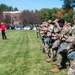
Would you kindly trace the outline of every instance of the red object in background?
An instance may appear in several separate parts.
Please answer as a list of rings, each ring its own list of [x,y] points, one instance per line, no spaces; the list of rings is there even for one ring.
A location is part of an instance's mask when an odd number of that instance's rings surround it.
[[[0,27],[1,30],[6,30],[6,25],[5,24],[1,24]]]

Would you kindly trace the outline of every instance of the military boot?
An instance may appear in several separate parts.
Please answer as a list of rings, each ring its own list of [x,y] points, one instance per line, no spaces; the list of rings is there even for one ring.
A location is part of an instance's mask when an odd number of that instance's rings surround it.
[[[70,66],[68,65],[67,64],[66,69],[69,70]]]
[[[47,53],[46,52],[45,55],[48,59],[49,57]]]
[[[47,60],[46,58],[46,62],[52,62],[54,60],[52,58],[48,58]]]
[[[52,70],[50,71],[54,73],[59,72],[59,66],[55,67],[54,69],[50,69]]]

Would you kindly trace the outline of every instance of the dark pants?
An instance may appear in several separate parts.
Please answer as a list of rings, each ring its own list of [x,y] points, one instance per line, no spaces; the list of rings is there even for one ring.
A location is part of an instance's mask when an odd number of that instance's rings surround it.
[[[7,39],[6,35],[5,30],[0,31],[2,32],[2,39]]]
[[[67,52],[61,52],[57,54],[57,64],[58,66],[62,66],[62,68],[66,68],[65,67],[70,65],[70,61],[67,57]]]

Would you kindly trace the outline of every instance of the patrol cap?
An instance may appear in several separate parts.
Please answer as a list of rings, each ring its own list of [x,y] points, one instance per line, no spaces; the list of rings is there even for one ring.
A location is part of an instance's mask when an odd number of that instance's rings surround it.
[[[56,22],[61,23],[65,23],[65,20],[64,19],[60,19]]]
[[[48,20],[48,23],[52,23],[52,20]]]
[[[72,25],[70,24],[72,23],[67,23],[68,26]]]
[[[47,22],[43,22],[42,25],[44,26],[48,26],[48,23]]]

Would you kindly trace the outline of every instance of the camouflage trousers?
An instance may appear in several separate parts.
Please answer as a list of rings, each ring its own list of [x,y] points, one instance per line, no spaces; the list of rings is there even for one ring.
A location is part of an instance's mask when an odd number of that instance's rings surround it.
[[[57,50],[52,50],[52,47],[51,50],[50,48],[48,53],[50,57],[50,58],[55,59],[57,55]]]
[[[44,37],[43,40],[44,48],[43,46],[45,53],[48,53],[49,51],[49,38],[48,37]]]
[[[67,57],[67,52],[60,52],[62,53],[58,52],[57,57],[57,62],[56,60],[57,65],[62,67],[65,68],[65,67],[70,65],[70,62],[68,58]]]
[[[40,36],[39,32],[35,32],[37,33],[37,37],[41,37]]]
[[[42,48],[43,52],[48,54],[49,50],[49,47],[47,43],[42,43]]]
[[[60,45],[60,40],[56,40],[53,44],[52,49],[56,50],[55,49]]]
[[[71,65],[68,72],[68,75],[75,75],[75,58],[74,61],[71,61]]]
[[[68,75],[75,75],[75,70],[70,67],[68,73]]]
[[[58,47],[60,43],[60,40],[56,40],[53,44],[52,47],[49,52],[51,58],[54,59],[55,59],[55,58],[57,55],[58,51]]]
[[[49,47],[47,43],[44,44],[44,50],[46,54],[47,52],[47,55],[49,51]]]

